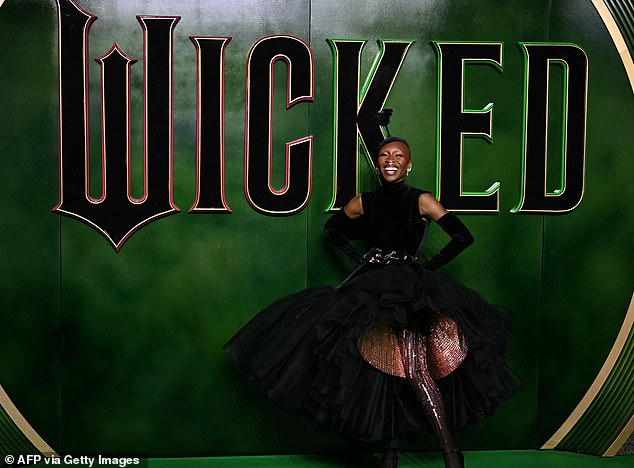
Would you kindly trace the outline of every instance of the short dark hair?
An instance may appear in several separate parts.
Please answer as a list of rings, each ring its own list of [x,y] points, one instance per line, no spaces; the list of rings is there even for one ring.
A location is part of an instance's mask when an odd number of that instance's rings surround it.
[[[408,142],[404,138],[396,136],[389,136],[381,141],[378,145],[376,149],[376,154],[378,155],[382,147],[386,146],[388,144],[395,142],[399,142],[404,144],[408,149],[409,152],[410,150],[410,156],[411,154],[411,149]]]

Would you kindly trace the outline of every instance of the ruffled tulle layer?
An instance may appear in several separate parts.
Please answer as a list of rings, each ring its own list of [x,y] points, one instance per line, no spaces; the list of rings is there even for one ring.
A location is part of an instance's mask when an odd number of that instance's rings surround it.
[[[224,346],[231,359],[242,373],[265,394],[288,410],[300,413],[318,428],[339,432],[352,438],[371,442],[391,440],[402,433],[427,429],[429,425],[414,392],[406,380],[383,373],[364,361],[357,348],[359,337],[378,318],[398,329],[423,324],[429,311],[434,310],[453,318],[468,341],[469,351],[465,360],[455,372],[436,381],[445,401],[449,424],[456,430],[491,413],[520,383],[506,363],[504,353],[510,337],[509,327],[501,314],[472,290],[446,275],[409,265],[376,265],[368,264],[336,289],[328,286],[307,289],[282,299],[256,315]]]

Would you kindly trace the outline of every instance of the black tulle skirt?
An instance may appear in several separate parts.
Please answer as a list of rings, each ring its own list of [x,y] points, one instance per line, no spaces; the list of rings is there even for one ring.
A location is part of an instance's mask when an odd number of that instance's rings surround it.
[[[468,341],[469,351],[461,365],[449,375],[436,381],[444,399],[449,425],[455,430],[480,420],[493,411],[520,383],[505,362],[505,349],[511,335],[508,325],[501,313],[475,292],[445,274],[423,269],[418,265],[366,264],[337,288],[326,286],[309,288],[279,300],[258,314],[239,331],[225,346],[230,358],[246,378],[270,398],[289,411],[300,413],[319,429],[334,431],[357,440],[372,442],[392,440],[403,433],[428,429],[429,424],[413,390],[406,379],[383,373],[364,361],[358,349],[358,342],[364,331],[377,320],[383,320],[396,329],[407,327],[434,310],[453,318]]]

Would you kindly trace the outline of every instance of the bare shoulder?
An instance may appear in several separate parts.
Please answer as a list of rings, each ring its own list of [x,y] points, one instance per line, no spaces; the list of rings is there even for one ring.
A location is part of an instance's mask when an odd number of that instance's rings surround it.
[[[447,213],[447,211],[439,201],[430,193],[427,192],[420,195],[418,201],[420,215],[434,219],[432,220],[437,220],[441,217]]]
[[[345,213],[349,218],[354,219],[359,217],[363,215],[362,196],[359,194],[353,198],[347,203],[343,209]]]

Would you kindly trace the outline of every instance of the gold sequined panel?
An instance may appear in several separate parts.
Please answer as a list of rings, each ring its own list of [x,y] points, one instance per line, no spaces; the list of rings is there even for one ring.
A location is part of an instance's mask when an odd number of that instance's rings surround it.
[[[359,340],[358,347],[361,355],[369,364],[381,371],[397,377],[404,377],[406,376],[398,340],[393,328],[383,321],[376,321],[367,329]]]
[[[466,338],[461,334],[458,326],[454,320],[444,315],[437,312],[433,312],[434,316],[428,337],[427,350],[427,364],[430,375],[435,379],[439,379],[448,375],[456,369],[464,360],[468,352],[468,348]]]
[[[462,336],[456,323],[450,318],[434,311],[427,343],[427,364],[430,375],[435,379],[445,377],[455,370],[463,361],[466,356],[468,349],[466,339]],[[398,339],[394,329],[384,321],[377,321],[364,332],[358,343],[358,348],[362,357],[371,365],[381,371],[397,377],[405,377],[406,375]]]

